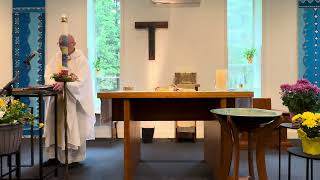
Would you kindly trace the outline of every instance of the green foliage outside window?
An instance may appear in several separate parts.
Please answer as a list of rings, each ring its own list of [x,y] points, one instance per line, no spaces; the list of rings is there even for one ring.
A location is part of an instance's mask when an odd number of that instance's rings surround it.
[[[95,5],[95,13],[96,25],[95,23],[96,31],[96,57],[94,65],[96,71],[97,85],[99,89],[116,90],[118,89],[119,82],[120,66],[120,4],[119,0],[96,0]]]

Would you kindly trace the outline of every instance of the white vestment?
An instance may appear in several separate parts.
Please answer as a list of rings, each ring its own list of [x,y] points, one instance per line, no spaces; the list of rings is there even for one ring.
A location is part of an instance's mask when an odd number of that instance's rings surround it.
[[[79,80],[75,82],[71,82],[67,83],[67,117],[68,131],[67,129],[68,139],[69,163],[83,161],[86,156],[86,140],[94,139],[94,129],[95,119],[93,99],[92,80],[88,61],[81,51],[76,49],[69,57],[68,65],[69,73],[73,73],[78,76]],[[54,146],[55,142],[54,135],[54,97],[50,97],[46,99],[46,108],[44,132],[45,140],[45,145],[47,154],[50,159],[54,158]],[[62,95],[58,95],[58,107],[58,159],[61,163],[65,163],[64,152],[65,148],[64,133],[64,115]],[[51,77],[53,73],[58,73],[61,69],[61,52],[58,52],[55,57],[47,63],[45,71],[45,83],[49,85],[56,83]]]

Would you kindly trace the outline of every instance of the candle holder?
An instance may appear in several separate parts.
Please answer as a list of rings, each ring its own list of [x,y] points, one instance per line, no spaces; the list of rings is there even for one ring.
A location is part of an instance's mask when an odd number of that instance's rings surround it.
[[[57,82],[73,82],[78,81],[78,78],[74,73],[66,74],[62,72],[58,73],[54,73],[51,77],[51,79],[53,79]]]
[[[68,74],[66,71],[62,71],[58,73],[54,73],[51,77],[53,79],[57,82],[63,82],[64,84],[63,95],[63,99],[64,119],[64,123],[65,135],[64,133],[65,141],[65,167],[64,174],[65,172],[64,178],[67,180],[69,179],[69,175],[68,173],[69,169],[68,154],[68,136],[67,129],[68,131],[67,114],[67,83],[69,82],[73,82],[78,81],[78,77],[73,73]]]

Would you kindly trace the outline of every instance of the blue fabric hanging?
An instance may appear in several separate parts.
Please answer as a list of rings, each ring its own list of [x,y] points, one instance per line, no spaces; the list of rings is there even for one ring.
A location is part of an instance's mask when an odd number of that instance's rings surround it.
[[[298,41],[299,49],[298,47],[299,57],[299,78],[303,78],[308,79],[311,83],[316,84],[319,88],[320,86],[320,46],[320,4],[320,0],[299,0],[298,19]]]
[[[19,88],[44,84],[45,53],[45,0],[13,0],[12,29],[12,45],[13,77],[15,77],[17,73],[19,73],[19,77],[18,81],[14,84],[14,87]],[[39,113],[38,100],[35,98],[23,98],[22,101],[30,107],[33,107],[34,114],[38,117]],[[25,64],[24,61],[32,52],[37,52],[37,54],[31,62],[31,66],[30,67]],[[28,134],[27,128],[24,134]]]

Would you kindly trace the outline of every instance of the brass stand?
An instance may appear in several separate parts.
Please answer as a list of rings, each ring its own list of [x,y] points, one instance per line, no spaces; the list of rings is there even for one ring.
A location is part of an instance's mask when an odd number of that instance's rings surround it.
[[[54,78],[56,82],[63,82],[64,84],[63,93],[63,97],[64,119],[64,123],[65,135],[64,133],[65,141],[65,166],[64,179],[68,180],[69,178],[68,174],[69,176],[68,169],[69,171],[68,153],[68,131],[67,114],[67,82],[73,82],[77,81],[77,76],[76,78],[72,77],[75,76],[75,75],[71,73],[70,77],[56,77]]]
[[[65,136],[65,166],[64,179],[68,180],[69,179],[68,176],[68,134],[66,133],[68,133],[67,129],[68,131],[67,116],[67,92],[66,94],[67,86],[66,88],[67,83],[65,80],[64,85],[63,97],[64,101],[64,120]]]

